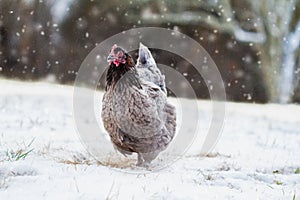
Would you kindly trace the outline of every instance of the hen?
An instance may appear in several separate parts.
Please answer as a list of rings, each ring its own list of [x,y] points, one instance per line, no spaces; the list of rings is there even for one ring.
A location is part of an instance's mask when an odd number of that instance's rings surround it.
[[[169,145],[174,136],[176,128],[176,115],[175,108],[167,102],[167,97],[164,91],[155,83],[146,78],[142,77],[135,66],[133,58],[121,47],[114,45],[111,50],[107,60],[109,64],[106,80],[106,91],[103,98],[102,109],[102,118],[104,126],[108,133],[115,148],[125,156],[134,153],[138,153],[138,158],[137,165],[147,167],[158,155],[162,151]]]

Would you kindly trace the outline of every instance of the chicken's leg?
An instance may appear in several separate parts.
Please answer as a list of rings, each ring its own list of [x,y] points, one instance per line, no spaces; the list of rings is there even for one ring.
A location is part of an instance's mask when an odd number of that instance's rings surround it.
[[[144,162],[142,158],[141,154],[138,153],[138,158],[136,166],[142,166],[143,162]]]
[[[159,151],[154,151],[156,152],[144,153],[138,153],[138,159],[137,166],[148,168],[151,162],[151,161],[155,159],[159,153]]]

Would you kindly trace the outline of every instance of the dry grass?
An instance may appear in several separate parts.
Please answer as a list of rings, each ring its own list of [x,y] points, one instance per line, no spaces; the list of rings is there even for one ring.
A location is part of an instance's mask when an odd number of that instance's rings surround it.
[[[88,156],[84,156],[83,154],[79,153],[73,152],[73,154],[69,155],[70,158],[64,158],[56,156],[51,156],[52,158],[53,159],[60,163],[66,164],[69,165],[94,165],[105,166],[113,168],[126,169],[126,168],[130,169],[134,169],[136,165],[136,159],[128,157],[124,158],[117,156],[113,156],[115,155],[108,156],[108,159],[100,160],[98,160],[92,157]]]
[[[133,169],[136,165],[136,161],[135,159],[125,158],[126,159],[116,160],[112,160],[99,162],[100,165],[107,166],[114,168],[121,168],[119,169],[129,168]]]

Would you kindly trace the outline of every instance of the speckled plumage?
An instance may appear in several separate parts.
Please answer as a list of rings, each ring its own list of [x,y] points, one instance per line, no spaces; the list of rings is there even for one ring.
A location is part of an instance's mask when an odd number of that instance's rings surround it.
[[[145,80],[149,81],[157,85],[161,88],[162,91],[167,92],[165,82],[165,77],[161,72],[157,66],[157,65],[150,51],[146,46],[141,43],[140,42],[139,52],[139,56],[137,61],[136,68],[141,78]]]
[[[168,103],[166,94],[157,84],[141,78],[134,65],[134,61],[126,52],[127,62],[117,67],[112,63],[110,64],[107,75],[106,93],[104,94],[102,108],[102,118],[104,126],[108,133],[115,148],[125,155],[130,154],[134,152],[138,154],[138,161],[137,165],[144,166],[148,166],[151,161],[156,158],[158,154],[166,148],[173,138],[176,130],[176,115],[174,106]]]

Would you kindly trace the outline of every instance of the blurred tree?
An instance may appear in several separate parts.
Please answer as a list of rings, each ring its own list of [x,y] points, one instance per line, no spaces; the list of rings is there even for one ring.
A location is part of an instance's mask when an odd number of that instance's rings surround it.
[[[265,102],[269,99],[273,102],[277,101],[286,102],[292,100],[293,90],[295,93],[293,100],[300,91],[300,84],[296,87],[297,78],[294,73],[299,63],[299,59],[295,59],[299,53],[300,28],[300,0],[272,0],[248,0],[244,1],[234,0],[188,0],[184,1],[174,0],[107,0],[103,1],[91,0],[66,0],[62,1],[54,0],[16,0],[8,1],[0,0],[0,73],[11,77],[38,78],[51,74],[60,82],[65,83],[72,82],[83,59],[98,43],[110,36],[127,29],[146,26],[156,26],[181,31],[201,43],[215,61],[220,70],[226,86],[228,100]],[[208,87],[204,83],[200,75],[196,75],[191,65],[181,58],[153,49],[154,54],[159,62],[170,65],[185,75],[201,98],[209,98]],[[57,10],[57,5],[65,5]],[[178,82],[178,87],[182,86]]]
[[[52,63],[52,51],[51,51],[53,44],[51,40],[53,30],[52,29],[52,16],[51,9],[53,2],[40,0],[33,1],[21,0],[15,0],[11,1],[0,1],[1,13],[0,17],[1,37],[1,48],[0,46],[1,65],[5,74],[14,77],[24,77],[32,79],[39,78],[45,74],[49,73]]]
[[[298,62],[296,70],[295,71],[296,77],[295,84],[294,95],[292,100],[294,101],[292,102],[300,102],[300,51],[299,49],[297,53],[295,53],[299,56],[298,57],[296,61],[297,64]]]
[[[299,0],[292,0],[288,1],[276,0],[271,1],[267,0],[249,0],[245,1],[231,0],[209,1],[197,1],[193,0],[183,1],[157,1],[160,12],[156,13],[149,9],[142,16],[142,20],[153,23],[170,22],[177,24],[197,24],[204,23],[214,28],[223,33],[227,33],[234,36],[235,39],[243,43],[248,43],[252,46],[255,45],[262,62],[260,66],[263,72],[266,82],[270,101],[275,102],[288,102],[293,94],[293,90],[295,63],[296,58],[295,53],[299,48],[300,35]]]
[[[300,41],[300,18],[299,14],[300,10],[299,6],[300,2],[299,0],[291,0],[287,1],[275,0],[271,1],[265,0],[257,0],[255,1],[249,1],[251,4],[253,9],[257,14],[261,20],[261,26],[266,38],[265,42],[261,45],[259,45],[259,49],[262,54],[262,59],[265,70],[264,69],[268,81],[271,95],[271,100],[284,103],[290,102],[294,93],[295,77],[294,73],[296,66],[296,53],[299,49]]]
[[[127,29],[132,26],[121,17],[126,11],[126,7],[121,7],[122,2],[113,0],[104,2],[102,1],[93,1],[79,0],[77,1],[73,1],[70,6],[70,10],[60,25],[62,40],[62,50],[68,54],[68,58],[62,59],[62,64],[68,66],[68,73],[62,68],[60,73],[66,75],[60,80],[67,82],[75,79],[76,73],[82,61],[87,55],[99,42],[112,35]]]
[[[112,35],[131,28],[147,26],[158,26],[178,30],[190,36],[201,43],[209,52],[217,63],[220,69],[227,86],[227,95],[229,100],[265,102],[267,98],[265,90],[265,84],[261,76],[260,70],[255,62],[259,59],[255,50],[246,42],[261,41],[261,34],[242,30],[233,19],[231,25],[239,29],[229,28],[228,22],[232,20],[220,17],[219,16],[223,8],[216,3],[210,1],[208,2],[191,0],[187,1],[130,0],[118,1],[95,1],[91,2],[82,0],[72,2],[68,14],[63,21],[61,27],[65,50],[70,56],[63,60],[65,64],[70,66],[75,71],[79,68],[80,62],[98,42]],[[153,50],[157,60],[162,63],[172,66],[181,72],[186,74],[192,85],[201,98],[208,98],[209,94],[206,86],[200,75],[195,73],[189,64],[174,56],[165,56],[168,54],[155,50]],[[236,35],[244,44],[231,36],[232,34]],[[206,18],[210,21],[208,24]],[[224,28],[223,32],[220,26]],[[179,83],[177,87],[181,87]]]

